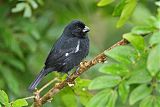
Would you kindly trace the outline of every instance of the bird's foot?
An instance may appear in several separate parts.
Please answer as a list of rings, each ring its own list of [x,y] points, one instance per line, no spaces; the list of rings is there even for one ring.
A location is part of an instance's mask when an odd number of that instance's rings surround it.
[[[80,68],[79,65],[76,70],[76,74],[78,75],[79,73],[78,72]]]

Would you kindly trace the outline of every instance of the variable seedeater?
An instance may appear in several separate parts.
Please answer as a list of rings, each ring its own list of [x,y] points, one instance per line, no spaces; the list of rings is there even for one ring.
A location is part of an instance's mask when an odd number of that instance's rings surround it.
[[[60,72],[67,73],[72,69],[75,67],[77,67],[84,58],[88,55],[89,49],[89,43],[88,32],[90,31],[88,27],[82,22],[77,20],[74,20],[66,26],[62,34],[55,44],[54,45],[49,54],[45,62],[45,64],[43,68],[36,78],[31,84],[29,87],[29,90],[32,91],[35,89],[42,79],[45,76],[51,72],[54,71]]]

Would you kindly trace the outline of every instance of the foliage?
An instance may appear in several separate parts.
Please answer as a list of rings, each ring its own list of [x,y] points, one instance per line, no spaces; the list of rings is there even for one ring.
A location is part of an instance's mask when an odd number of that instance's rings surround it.
[[[90,47],[90,53],[88,59],[92,58],[105,49],[113,44],[121,38],[121,36],[117,36],[129,31],[134,26],[144,24],[148,16],[153,16],[155,8],[154,0],[118,0],[101,0],[97,5],[97,0],[45,0],[47,1],[39,0],[1,0],[0,3],[0,88],[6,91],[0,91],[0,107],[6,106],[6,107],[11,105],[16,107],[27,106],[25,99],[16,99],[31,95],[26,89],[43,66],[43,63],[53,43],[57,40],[66,24],[67,24],[74,19],[81,19],[91,28],[90,37],[91,44]],[[57,94],[51,103],[47,103],[44,107],[63,106],[61,107],[89,106],[93,107],[97,104],[101,107],[104,105],[110,107],[118,105],[123,105],[129,102],[134,105],[138,103],[142,107],[147,106],[149,107],[154,104],[155,106],[159,105],[159,96],[155,96],[160,92],[160,85],[156,83],[158,82],[160,77],[159,72],[159,43],[160,42],[158,29],[160,24],[159,20],[160,16],[160,9],[158,9],[159,13],[156,17],[151,17],[147,25],[143,26],[134,27],[131,32],[124,35],[124,38],[131,42],[131,45],[116,48],[110,51],[104,53],[110,57],[109,62],[100,67],[100,72],[97,72],[98,67],[102,65],[94,67],[83,75],[81,77],[86,79],[77,78],[76,85],[72,88],[68,87]],[[55,77],[59,77],[61,80],[61,74],[56,73],[52,73],[44,79],[40,85],[42,85]],[[144,40],[142,36],[146,34],[152,35],[150,39]],[[97,91],[91,91],[87,89],[88,85],[90,89],[94,89],[103,90],[96,94]],[[141,93],[143,88],[143,95],[139,97],[136,93]],[[119,29],[114,28],[115,22],[118,22],[116,27],[122,27]],[[91,83],[90,82],[92,78],[96,78]],[[100,5],[104,7],[96,7]],[[119,17],[119,21],[118,19],[113,17]],[[33,103],[29,101],[29,105]],[[158,6],[160,3],[156,2]],[[4,93],[8,93],[8,96]]]
[[[159,12],[157,16],[158,17],[153,17],[150,19],[150,23],[145,25],[141,26],[134,27],[132,31],[129,33],[123,35],[123,38],[130,42],[130,45],[117,47],[109,51],[105,51],[106,55],[113,60],[106,63],[101,67],[100,67],[99,71],[103,73],[103,76],[96,77],[90,84],[88,88],[92,90],[101,89],[101,91],[94,96],[90,101],[88,104],[88,107],[114,107],[118,106],[117,101],[121,100],[122,104],[126,105],[129,101],[129,105],[132,105],[139,104],[140,107],[158,107],[160,106],[160,102],[159,97],[160,99],[160,93],[158,88],[160,84],[159,85],[160,77],[159,79],[160,71],[160,40],[159,42],[160,36],[160,27],[159,25],[160,21]],[[149,36],[148,39],[145,39],[141,36],[145,35]]]
[[[23,107],[28,105],[27,101],[24,99],[18,99],[14,101],[10,102],[9,103],[9,99],[6,93],[2,90],[0,90],[0,104],[1,106],[10,107]]]
[[[117,21],[117,26],[118,28],[124,25],[125,23],[129,18],[132,14],[137,4],[138,0],[120,0],[120,1],[115,7],[115,8],[113,12],[113,16],[120,16],[120,18],[118,22]],[[113,2],[115,0],[101,0],[98,4],[98,6],[104,6],[109,4]]]

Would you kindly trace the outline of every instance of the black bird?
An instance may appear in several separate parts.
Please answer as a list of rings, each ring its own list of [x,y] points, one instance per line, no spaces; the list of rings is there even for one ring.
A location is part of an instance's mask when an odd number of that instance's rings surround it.
[[[49,73],[53,71],[67,73],[72,69],[75,67],[77,67],[83,59],[84,58],[88,55],[89,49],[89,40],[87,32],[89,32],[89,28],[82,22],[77,20],[75,20],[66,26],[61,36],[55,44],[51,50],[45,62],[45,65],[34,81],[33,81],[29,87],[29,90],[32,91],[35,89],[42,79],[45,76]]]

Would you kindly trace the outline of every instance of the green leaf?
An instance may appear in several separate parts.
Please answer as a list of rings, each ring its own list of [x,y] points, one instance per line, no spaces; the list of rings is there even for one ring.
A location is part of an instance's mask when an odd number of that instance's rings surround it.
[[[132,14],[137,4],[137,0],[126,0],[125,4],[126,2],[126,4],[123,9],[119,20],[117,23],[117,26],[118,28],[124,25],[125,23],[129,18]]]
[[[86,79],[77,78],[76,81],[76,85],[74,87],[74,92],[77,93],[75,94],[79,96],[81,104],[82,103],[85,107],[92,96],[90,92],[88,90],[88,86],[91,81],[92,80]]]
[[[0,90],[0,103],[3,103],[1,104],[6,105],[9,101],[8,95],[2,90]]]
[[[150,26],[136,26],[138,27],[134,27],[131,32],[134,34],[141,35],[148,34],[152,32],[153,32],[154,29]]]
[[[147,67],[149,71],[152,76],[155,76],[156,74],[160,69],[160,44],[152,48],[149,54],[147,62]]]
[[[159,107],[160,105],[160,97],[159,96],[155,96],[151,95],[145,98],[145,99],[140,102],[140,107]]]
[[[2,107],[1,103],[0,106],[1,107]]]
[[[98,2],[97,6],[104,6],[109,4],[113,2],[115,0],[100,0],[102,1]]]
[[[41,5],[45,4],[44,3],[43,0],[37,0],[37,2]]]
[[[114,75],[122,75],[120,76],[126,75],[127,72],[128,74],[128,69],[122,65],[121,65],[117,63],[114,63],[110,64],[104,64],[104,65],[100,67],[99,71],[103,73]]]
[[[155,4],[160,7],[160,1],[156,1]]]
[[[128,84],[125,83],[127,82],[121,82],[121,84],[119,84],[118,91],[120,97],[123,103],[127,103],[126,102],[129,92],[129,90],[130,88]]]
[[[31,52],[35,52],[37,47],[36,41],[30,36],[28,35],[26,35],[20,38],[22,42],[26,45],[27,45],[27,47]]]
[[[21,63],[23,62],[17,59],[19,58],[16,58],[10,55],[11,54],[1,53],[0,51],[0,60],[10,65],[11,66],[15,67],[15,68],[20,70],[21,71],[25,71],[25,67],[23,63]]]
[[[126,5],[125,1],[126,3],[126,0],[120,0],[120,2],[114,9],[113,16],[120,16],[125,5]]]
[[[127,40],[138,50],[144,50],[145,47],[144,38],[141,36],[130,33],[126,33],[128,34],[124,34],[123,37],[123,38]]]
[[[22,54],[22,50],[21,52],[20,46],[18,41],[15,37],[15,35],[14,37],[11,30],[10,32],[10,29],[6,27],[2,28],[0,28],[0,31],[3,32],[2,36],[2,40],[3,38],[5,48],[9,49],[10,50],[16,54],[17,56],[22,57],[23,55]]]
[[[38,4],[33,0],[28,0],[29,4],[30,3],[33,8],[34,9],[38,8]]]
[[[91,98],[91,99],[88,103],[86,107],[102,107],[106,106],[107,100],[108,102],[109,97],[111,94],[112,90],[110,89],[106,89],[108,90],[104,89],[106,90],[101,91]]]
[[[160,93],[160,84],[157,84],[156,91]],[[158,81],[160,81],[160,77],[158,78]],[[160,75],[159,75],[160,76]]]
[[[118,95],[116,90],[113,91],[112,89],[111,95],[109,97],[106,107],[115,107],[115,105]],[[101,107],[103,107],[102,105]]]
[[[131,72],[131,75],[128,81],[126,82],[129,84],[138,84],[136,83],[140,84],[143,83],[147,83],[151,81],[152,79],[152,78],[146,69],[140,69],[138,70],[137,70],[133,72]],[[142,79],[142,77],[143,77],[143,78]]]
[[[11,107],[11,105],[12,104],[9,103],[5,104],[5,107]]]
[[[17,80],[13,75],[12,70],[6,66],[0,66],[0,71],[2,75],[7,83],[6,83],[11,91],[12,91],[17,95],[21,94],[18,92],[20,92],[19,88],[19,84]]]
[[[29,105],[28,104],[26,100],[24,99],[18,99],[12,103],[12,106],[15,107],[21,107]]]
[[[102,76],[98,77],[93,80],[92,81],[89,85],[89,89],[99,89],[113,87],[117,85],[121,80],[122,79],[118,76],[114,76],[109,75],[105,76]]]
[[[154,102],[153,103],[154,107],[160,107],[160,96],[153,96],[154,98]]]
[[[23,11],[25,7],[26,3],[22,2],[23,3],[18,3],[14,9],[13,7],[12,11],[11,9],[12,13],[15,13]]]
[[[156,31],[158,32],[154,32],[151,36],[149,43],[152,45],[158,44],[159,43],[160,45],[160,31]]]
[[[138,101],[141,100],[146,97],[149,96],[152,90],[151,88],[144,84],[140,85],[133,90],[130,95],[129,102],[132,106],[134,104]]]
[[[145,99],[140,102],[140,107],[153,107],[153,106],[152,102],[153,104],[152,96],[146,96],[148,97],[144,98]]]
[[[136,51],[134,50],[135,49],[129,46],[119,46],[117,47],[116,47],[109,51],[106,51],[104,52],[106,56],[107,54],[107,56],[112,58],[120,63],[125,64],[125,65],[130,64],[135,62],[135,59],[137,55]]]
[[[67,94],[63,94],[62,99],[66,107],[75,107],[77,104],[75,95],[72,93],[65,93]]]
[[[26,3],[24,12],[23,16],[26,17],[31,17],[32,13],[32,12],[31,8],[29,4],[27,4]]]

